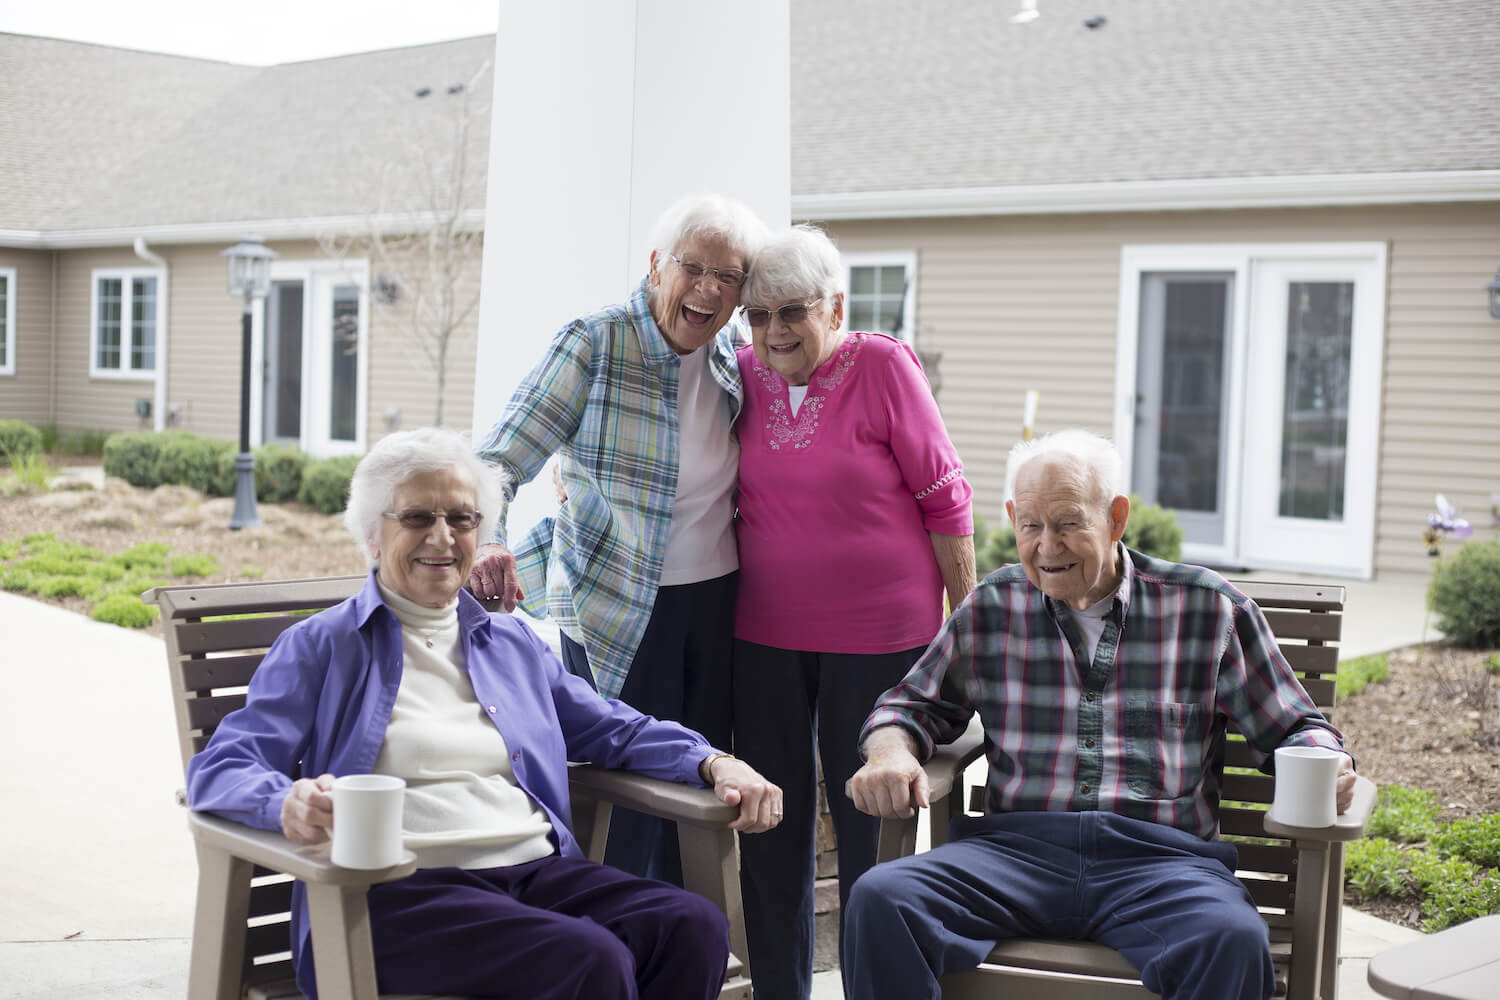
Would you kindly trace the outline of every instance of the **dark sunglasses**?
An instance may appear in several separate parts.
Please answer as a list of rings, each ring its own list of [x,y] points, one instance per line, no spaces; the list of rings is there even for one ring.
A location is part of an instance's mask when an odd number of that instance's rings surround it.
[[[436,511],[411,509],[398,512],[383,512],[382,516],[398,521],[404,529],[416,531],[430,530],[440,516],[454,533],[460,534],[475,531],[482,519],[482,513],[472,510]]]
[[[743,310],[744,317],[750,326],[757,328],[768,325],[772,314],[777,315],[783,324],[789,326],[806,320],[810,307],[821,301],[822,296],[805,303],[784,305],[774,310],[756,307],[748,307]]]

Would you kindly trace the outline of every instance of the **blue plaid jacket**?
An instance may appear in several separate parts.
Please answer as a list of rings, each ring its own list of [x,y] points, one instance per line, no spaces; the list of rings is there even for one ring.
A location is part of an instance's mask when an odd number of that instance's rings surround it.
[[[522,542],[512,547],[528,614],[551,618],[586,650],[601,695],[617,697],[645,631],[656,598],[676,495],[679,453],[677,398],[680,362],[649,313],[644,279],[625,305],[611,306],[566,325],[513,395],[499,419],[476,449],[482,459],[501,465],[508,475],[506,502],[557,453],[567,500],[557,515],[536,525]],[[734,350],[746,341],[738,317],[718,332],[710,348],[709,369],[722,390],[732,423],[744,399]],[[495,540],[505,542],[506,520],[502,513]]]

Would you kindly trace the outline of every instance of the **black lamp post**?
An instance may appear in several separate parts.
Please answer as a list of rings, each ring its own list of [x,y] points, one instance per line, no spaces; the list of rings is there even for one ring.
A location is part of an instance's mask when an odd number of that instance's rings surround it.
[[[234,509],[229,526],[231,530],[262,525],[257,512],[254,479],[254,459],[250,449],[250,431],[249,424],[252,318],[253,301],[266,297],[270,287],[270,263],[278,254],[263,246],[260,236],[248,235],[242,237],[239,244],[222,252],[228,259],[228,289],[231,295],[243,297],[242,332],[240,421],[239,452],[236,459],[236,484]]]

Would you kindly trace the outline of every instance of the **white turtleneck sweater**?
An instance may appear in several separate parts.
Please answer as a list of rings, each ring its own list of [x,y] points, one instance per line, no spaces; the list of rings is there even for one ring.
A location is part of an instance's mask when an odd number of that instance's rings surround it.
[[[385,603],[401,623],[404,655],[403,675],[384,740],[373,770],[405,779],[403,838],[422,868],[453,867],[476,869],[520,864],[552,854],[551,827],[545,813],[516,783],[505,740],[478,702],[466,670],[458,625],[456,600],[443,608],[427,608],[399,596],[382,585],[378,588]]]

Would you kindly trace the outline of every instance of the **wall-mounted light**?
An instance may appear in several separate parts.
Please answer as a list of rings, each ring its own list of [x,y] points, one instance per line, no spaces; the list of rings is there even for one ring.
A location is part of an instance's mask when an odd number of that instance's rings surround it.
[[[1489,313],[1492,318],[1500,319],[1500,268],[1498,268],[1495,277],[1486,287],[1488,291]]]
[[[383,276],[377,276],[373,284],[373,291],[376,301],[383,305],[390,306],[395,304],[399,301],[401,294],[400,284],[396,279]]]

